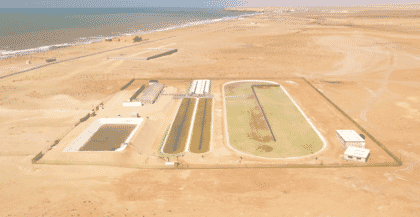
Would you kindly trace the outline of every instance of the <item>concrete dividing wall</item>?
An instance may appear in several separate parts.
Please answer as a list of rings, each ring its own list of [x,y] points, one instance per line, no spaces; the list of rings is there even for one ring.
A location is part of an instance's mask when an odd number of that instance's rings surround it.
[[[169,55],[178,51],[177,49],[159,49],[164,51],[163,52],[152,56],[147,57],[146,59],[148,60],[157,58],[163,56]]]
[[[132,101],[137,98],[138,95],[145,89],[145,85],[143,85],[133,94],[134,95],[130,97],[130,101]]]
[[[50,63],[48,63],[28,69],[21,71],[16,72],[2,76],[0,76],[0,80],[1,79],[12,76],[18,74],[30,71],[44,67],[51,65],[74,60],[78,59],[92,56],[109,52],[127,48],[137,46],[144,44],[167,39],[174,37],[176,36],[172,36],[170,37],[165,38],[149,41],[145,41],[134,45],[130,45],[112,49],[99,52],[76,57]]]
[[[79,137],[75,138],[77,139],[62,151],[65,152],[78,152],[78,151],[98,130],[102,125],[109,124],[133,124],[137,125],[136,127],[129,136],[124,143],[128,143],[137,131],[140,125],[143,121],[145,119],[141,118],[102,118],[95,121],[85,130],[81,133]]]

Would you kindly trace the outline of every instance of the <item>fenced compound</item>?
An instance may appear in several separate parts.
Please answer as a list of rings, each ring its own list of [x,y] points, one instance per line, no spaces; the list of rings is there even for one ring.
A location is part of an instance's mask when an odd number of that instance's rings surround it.
[[[302,79],[307,83],[326,99],[330,103],[353,123],[388,154],[393,158],[395,162],[375,163],[343,163],[345,164],[334,163],[330,164],[319,161],[312,164],[286,164],[288,163],[260,164],[251,162],[247,162],[227,164],[188,164],[182,163],[177,166],[179,167],[169,168],[164,165],[124,165],[114,162],[89,162],[65,162],[58,160],[46,160],[48,161],[41,160],[42,163],[53,164],[64,164],[87,165],[96,165],[119,166],[134,168],[163,169],[243,169],[250,168],[248,169],[265,168],[339,168],[362,167],[397,167],[403,165],[402,161],[363,128],[352,119],[308,81],[304,78],[290,77],[289,79]],[[188,80],[184,78],[172,78],[162,77],[161,80]],[[42,156],[42,152],[34,157],[33,163],[37,163],[37,160]],[[229,80],[225,78],[214,78],[214,80]],[[279,78],[270,78],[270,80],[274,79],[288,79],[280,76]],[[173,154],[172,158],[177,156],[182,157],[178,154]],[[161,145],[164,146],[164,138]],[[164,154],[169,156],[171,154]],[[143,78],[138,80],[144,80]]]

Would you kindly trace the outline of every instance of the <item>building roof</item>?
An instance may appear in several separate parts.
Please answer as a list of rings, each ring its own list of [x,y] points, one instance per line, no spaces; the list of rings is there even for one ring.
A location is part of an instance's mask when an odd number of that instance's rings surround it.
[[[345,140],[343,141],[350,142],[357,142],[366,141],[358,135],[354,130],[336,130],[336,132]]]
[[[147,88],[143,94],[139,99],[141,101],[151,101],[155,100],[161,91],[164,87],[164,85],[160,83],[153,83]]]
[[[345,152],[344,154],[347,155],[359,157],[366,158],[369,154],[370,150],[368,149],[360,148],[352,146],[349,146]]]
[[[210,80],[194,80],[192,83],[190,91],[190,93],[202,95],[203,94],[207,94],[209,91]]]

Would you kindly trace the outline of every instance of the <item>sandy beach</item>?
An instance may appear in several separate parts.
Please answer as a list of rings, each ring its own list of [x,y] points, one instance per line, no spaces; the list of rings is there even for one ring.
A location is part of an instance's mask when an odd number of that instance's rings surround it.
[[[107,41],[0,60],[0,77],[36,67],[41,67],[0,79],[0,216],[420,216],[420,210],[420,35],[419,12],[411,7],[385,8],[334,8],[338,13],[324,12],[286,13],[287,8],[251,8],[246,10],[265,12],[263,14],[207,24],[145,34],[141,42],[133,42],[134,36],[123,36]],[[208,169],[173,170],[157,169],[137,169],[114,166],[32,164],[32,158],[41,151],[47,152],[56,140],[73,140],[80,131],[72,131],[79,120],[102,102],[109,108],[108,113],[98,113],[99,117],[116,116],[117,113],[131,115],[129,110],[116,111],[111,103],[128,98],[144,83],[151,79],[163,80],[169,88],[167,94],[185,91],[192,79],[214,79],[214,134],[223,135],[224,130],[222,110],[222,85],[228,81],[251,79],[278,82],[297,96],[305,89],[311,89],[299,77],[304,77],[360,125],[374,136],[388,149],[402,160],[403,165],[398,167],[336,168]],[[144,152],[154,152],[165,130],[175,116],[179,101],[172,102],[167,95],[155,106],[167,119],[148,110],[141,115],[156,117],[145,122],[143,134],[154,147],[142,147]],[[295,100],[305,111],[317,107],[310,115],[328,112],[319,122],[323,126],[329,126],[328,118],[336,118],[338,126],[351,126],[336,111],[309,94],[309,101],[302,95]],[[216,156],[227,162],[240,155],[228,155],[224,136],[212,138],[218,145],[213,153],[206,155],[211,163]],[[110,154],[106,156],[121,165],[146,161],[147,157],[133,159],[138,155],[129,149],[124,156]],[[130,59],[150,56],[157,49],[177,49],[176,53],[147,61]],[[46,155],[45,161],[60,156],[60,143]],[[387,160],[390,156],[379,154],[373,160],[380,162]],[[55,58],[59,63],[43,66],[48,58]],[[119,90],[133,78],[138,79],[124,91]],[[329,146],[329,150],[338,158],[340,149]],[[155,133],[146,127],[158,126],[160,133]],[[68,160],[79,161],[78,157],[68,155]],[[185,160],[202,160],[200,155]],[[128,59],[108,59],[108,57],[123,57]],[[244,162],[254,161],[245,157]]]

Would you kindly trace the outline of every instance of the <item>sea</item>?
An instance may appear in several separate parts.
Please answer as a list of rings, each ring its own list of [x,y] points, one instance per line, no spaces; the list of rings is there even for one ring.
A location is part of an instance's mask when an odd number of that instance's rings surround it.
[[[227,11],[217,8],[176,8],[154,7],[148,7],[144,8],[0,8],[0,56],[4,57],[47,50],[52,46],[71,46],[84,44],[98,42],[105,38],[116,37],[124,35],[139,35],[156,31],[164,31],[189,26],[221,21],[240,17],[253,15],[253,12],[237,12]]]

